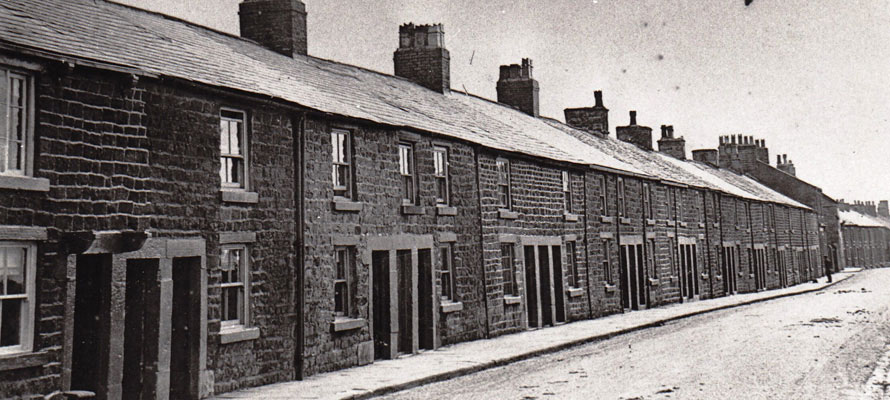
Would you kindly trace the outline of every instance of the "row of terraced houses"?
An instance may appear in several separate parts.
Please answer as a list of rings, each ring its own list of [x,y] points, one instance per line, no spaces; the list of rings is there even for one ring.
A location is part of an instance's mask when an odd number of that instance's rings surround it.
[[[306,7],[298,0],[244,0],[240,6],[241,36],[236,37],[165,16],[101,0],[6,0],[0,4],[0,335],[0,397],[30,397],[71,390],[92,391],[100,398],[197,398],[395,358],[452,344],[664,305],[792,286],[848,265],[878,266],[888,261],[888,227],[823,194],[820,188],[799,180],[786,156],[772,167],[765,141],[739,135],[720,137],[718,149],[693,151],[689,161],[684,139],[666,124],[655,139],[651,128],[638,125],[635,112],[613,131],[601,92],[595,92],[590,107],[565,109],[565,123],[539,115],[539,89],[530,59],[500,68],[496,102],[450,89],[450,61],[442,25],[405,25],[393,30],[395,77],[307,55]]]

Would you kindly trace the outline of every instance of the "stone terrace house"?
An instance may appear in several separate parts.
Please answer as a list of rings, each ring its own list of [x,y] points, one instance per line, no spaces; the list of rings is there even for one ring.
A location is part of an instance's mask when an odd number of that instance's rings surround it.
[[[297,0],[246,0],[240,5],[242,39],[172,18],[100,0],[11,0],[0,3],[0,261],[4,282],[0,303],[0,397],[29,397],[70,389],[91,390],[101,398],[121,398],[124,393],[159,398],[196,398],[373,362],[455,343],[665,304],[787,286],[821,275],[817,221],[812,209],[718,164],[685,160],[685,144],[665,126],[658,152],[652,151],[651,130],[632,122],[609,137],[608,113],[598,92],[595,107],[566,110],[567,125],[541,116],[531,60],[501,68],[497,102],[451,90],[449,59],[442,25],[401,26],[394,56],[396,77],[308,56],[305,5]]]
[[[842,199],[839,203],[840,209],[839,213],[846,266],[872,268],[890,266],[890,214],[887,201],[881,201],[876,210],[875,203],[857,201],[852,204],[844,203]]]

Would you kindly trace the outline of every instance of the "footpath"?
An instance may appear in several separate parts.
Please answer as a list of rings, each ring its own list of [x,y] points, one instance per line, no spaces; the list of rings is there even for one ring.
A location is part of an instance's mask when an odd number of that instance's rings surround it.
[[[818,291],[851,277],[860,269],[848,269],[833,275],[834,283],[827,283],[826,278],[821,278],[818,283],[806,283],[783,289],[744,294],[666,306],[570,323],[562,325],[447,346],[394,360],[381,360],[369,365],[312,376],[304,380],[264,386],[218,395],[216,399],[364,399],[469,374],[573,347],[664,324],[673,321],[707,313],[785,297]]]

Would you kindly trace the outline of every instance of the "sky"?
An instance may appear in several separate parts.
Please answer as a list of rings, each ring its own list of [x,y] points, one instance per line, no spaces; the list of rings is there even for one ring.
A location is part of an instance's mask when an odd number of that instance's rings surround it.
[[[541,114],[563,120],[564,108],[593,106],[593,90],[603,90],[613,135],[615,126],[628,124],[628,110],[638,110],[638,123],[653,127],[656,141],[662,124],[675,126],[675,136],[685,136],[689,156],[694,148],[717,148],[719,135],[743,134],[766,140],[774,164],[776,154],[787,154],[796,166],[798,177],[821,187],[827,195],[838,199],[875,201],[890,198],[890,6],[883,0],[756,0],[748,7],[742,0],[305,0],[307,8],[310,55],[393,74],[392,54],[398,45],[398,26],[404,23],[443,23],[451,59],[451,87],[495,100],[499,65],[519,63],[523,57],[533,59],[534,75],[540,84]],[[123,3],[163,13],[226,32],[238,35],[238,0],[116,0]]]

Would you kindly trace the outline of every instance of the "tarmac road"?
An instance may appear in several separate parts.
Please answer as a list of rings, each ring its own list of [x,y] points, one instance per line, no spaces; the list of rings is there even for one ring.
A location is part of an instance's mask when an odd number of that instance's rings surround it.
[[[875,399],[890,398],[890,322],[890,269],[864,271],[837,285],[822,291],[711,313],[494,369],[385,396],[394,399]]]

